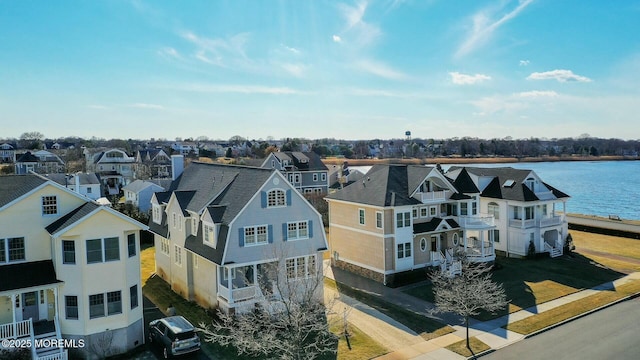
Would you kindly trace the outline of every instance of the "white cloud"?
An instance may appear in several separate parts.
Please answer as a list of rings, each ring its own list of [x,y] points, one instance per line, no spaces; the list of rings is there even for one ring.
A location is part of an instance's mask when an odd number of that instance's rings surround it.
[[[521,92],[515,95],[524,98],[531,98],[550,97],[555,97],[559,95],[554,91],[543,91],[535,90],[533,91]]]
[[[351,6],[344,4],[339,4],[339,9],[346,21],[345,30],[345,34],[352,34],[354,39],[354,43],[361,46],[368,45],[381,35],[381,31],[378,26],[369,23],[363,20],[368,6],[368,1],[361,1],[355,6]],[[342,41],[342,36],[337,37]],[[336,41],[336,35],[332,38]]]
[[[368,60],[360,60],[353,65],[358,69],[387,79],[396,80],[402,80],[407,78],[407,75],[401,72],[396,70],[385,64],[376,61]]]
[[[171,47],[164,47],[158,51],[158,54],[163,57],[170,58],[180,59],[182,58],[178,51],[175,49]]]
[[[248,62],[245,49],[250,37],[249,33],[241,33],[225,38],[208,38],[199,36],[190,31],[186,31],[180,34],[183,38],[196,46],[194,53],[195,58],[205,63],[220,66],[237,66],[239,62]]]
[[[164,107],[160,105],[155,104],[141,103],[136,103],[129,106],[131,107],[145,109],[160,110],[164,109]]]
[[[298,77],[302,77],[307,68],[308,67],[303,64],[289,63],[283,63],[279,65],[288,73],[294,76]]]
[[[528,60],[520,60],[519,62],[519,66],[528,66],[530,63],[530,61]]]
[[[209,93],[229,93],[252,94],[260,94],[283,95],[304,94],[303,92],[298,90],[287,87],[273,87],[258,85],[235,85],[221,84],[217,85],[197,84],[187,84],[172,87],[178,90],[187,91]]]
[[[467,85],[479,83],[487,80],[491,80],[490,76],[482,74],[478,74],[472,75],[462,74],[458,72],[450,72],[451,79],[454,84],[463,85]]]
[[[490,39],[494,32],[498,30],[501,26],[521,13],[534,0],[520,0],[517,7],[509,12],[496,19],[500,15],[495,13],[502,11],[511,1],[503,1],[498,9],[486,9],[474,14],[472,18],[473,22],[472,31],[463,42],[456,52],[455,57],[462,57],[476,50],[487,43]]]
[[[340,36],[334,34],[332,37],[333,41],[337,43],[343,42],[342,41],[342,40]]]
[[[535,72],[531,74],[527,77],[527,80],[556,80],[559,82],[575,81],[578,82],[591,82],[592,80],[586,77],[575,74],[570,70],[560,70],[556,69],[551,71],[543,72]]]

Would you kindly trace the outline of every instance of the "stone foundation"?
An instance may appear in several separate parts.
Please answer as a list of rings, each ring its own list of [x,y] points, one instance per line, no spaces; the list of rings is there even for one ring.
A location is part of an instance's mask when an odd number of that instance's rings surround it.
[[[356,265],[339,260],[332,259],[332,265],[340,269],[354,273],[381,283],[384,283],[384,274],[376,272],[372,270],[366,269]]]

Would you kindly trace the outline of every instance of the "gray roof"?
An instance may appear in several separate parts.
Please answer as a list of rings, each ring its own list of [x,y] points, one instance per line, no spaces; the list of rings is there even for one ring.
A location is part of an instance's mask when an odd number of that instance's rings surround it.
[[[83,218],[102,206],[92,202],[86,202],[77,208],[73,210],[46,227],[46,230],[52,235],[59,231],[72,225]]]
[[[0,267],[0,278],[4,280],[0,284],[0,292],[12,290],[28,288],[37,286],[50,285],[61,283],[62,281],[58,280],[52,260],[43,260],[39,261],[4,265]]]
[[[410,197],[411,194],[427,176],[433,168],[424,166],[402,165],[374,165],[367,173],[363,179],[345,187],[345,188],[327,196],[328,199],[334,199],[382,207],[421,204],[418,200]]]
[[[101,183],[95,173],[90,173],[68,174],[70,175],[64,174],[55,173],[46,175],[46,177],[64,186],[71,185],[75,185],[76,176],[78,177],[80,185],[99,184]]]
[[[34,189],[47,181],[39,176],[31,174],[26,175],[12,175],[0,176],[0,208],[28,193]]]
[[[290,160],[297,170],[304,171],[328,171],[328,169],[321,159],[319,155],[314,152],[292,152],[287,151],[283,152],[275,152],[273,153],[279,160],[286,159]]]
[[[123,190],[127,190],[133,192],[138,193],[145,189],[149,187],[156,186],[154,187],[161,186],[157,184],[152,182],[138,179],[123,187]]]

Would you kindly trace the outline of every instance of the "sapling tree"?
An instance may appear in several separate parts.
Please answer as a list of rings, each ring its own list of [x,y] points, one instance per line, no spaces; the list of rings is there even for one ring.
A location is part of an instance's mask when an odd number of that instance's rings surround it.
[[[466,328],[466,346],[472,352],[469,342],[469,318],[480,314],[482,310],[494,313],[504,308],[508,303],[503,287],[492,280],[490,271],[491,267],[481,263],[472,263],[461,251],[455,254],[455,259],[461,262],[461,275],[452,275],[444,269],[433,272],[430,276],[433,287],[435,303],[435,312],[444,313],[454,313],[463,317]]]

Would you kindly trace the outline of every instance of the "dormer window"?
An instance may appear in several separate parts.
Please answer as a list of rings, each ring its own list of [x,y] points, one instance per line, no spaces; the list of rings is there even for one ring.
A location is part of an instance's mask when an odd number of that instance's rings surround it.
[[[535,192],[534,188],[535,182],[536,181],[532,178],[527,178],[525,182],[526,185],[530,190]]]
[[[152,211],[152,215],[154,223],[159,224],[160,224],[162,220],[161,211],[161,206],[157,204],[153,204]]]
[[[198,225],[198,217],[195,215],[194,215],[191,220],[192,220],[191,227],[191,232],[193,236],[197,235]]]
[[[208,245],[215,247],[215,229],[213,224],[204,222],[203,225],[203,242]]]

